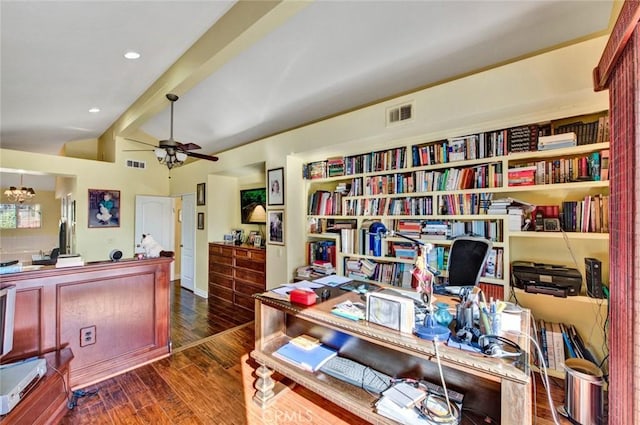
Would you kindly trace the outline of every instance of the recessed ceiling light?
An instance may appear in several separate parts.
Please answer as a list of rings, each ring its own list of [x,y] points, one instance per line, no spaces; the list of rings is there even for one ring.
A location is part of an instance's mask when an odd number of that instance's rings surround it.
[[[92,113],[96,113],[100,112],[100,108],[94,107],[93,107],[89,109],[89,112]]]
[[[133,51],[129,51],[124,54],[124,56],[125,58],[130,59],[138,59],[140,56],[141,55],[137,52]]]

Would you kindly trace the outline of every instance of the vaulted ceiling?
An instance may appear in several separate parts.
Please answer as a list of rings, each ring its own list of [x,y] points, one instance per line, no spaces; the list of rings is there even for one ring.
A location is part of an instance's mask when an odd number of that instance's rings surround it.
[[[172,91],[181,97],[175,105],[175,139],[202,145],[201,153],[217,153],[289,129],[387,98],[582,39],[606,33],[616,8],[612,1],[343,1],[281,2],[256,1],[1,1],[1,75],[0,144],[1,148],[57,154],[65,142],[92,139],[108,134],[131,135],[140,130],[160,140],[169,136],[169,104],[164,95]],[[141,53],[138,60],[124,59],[124,53],[131,50]],[[101,110],[97,113],[88,112],[93,106]]]

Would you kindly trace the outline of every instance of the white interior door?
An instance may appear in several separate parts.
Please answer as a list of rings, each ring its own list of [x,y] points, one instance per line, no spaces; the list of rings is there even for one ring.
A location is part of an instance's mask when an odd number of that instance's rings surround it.
[[[136,195],[135,224],[135,245],[139,244],[143,234],[151,234],[156,241],[162,246],[163,250],[172,251],[174,244],[174,220],[173,199],[169,197],[150,196]],[[171,280],[175,280],[174,273],[174,265],[172,261],[170,273]]]
[[[182,195],[181,252],[181,279],[180,277],[181,286],[194,292],[195,284],[195,208],[195,194]]]

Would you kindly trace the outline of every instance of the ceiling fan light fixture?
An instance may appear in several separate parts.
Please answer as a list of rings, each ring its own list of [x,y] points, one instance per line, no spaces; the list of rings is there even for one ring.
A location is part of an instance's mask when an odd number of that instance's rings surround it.
[[[188,155],[183,152],[177,152],[176,155],[177,160],[182,163],[183,162],[187,159]]]
[[[160,148],[156,148],[155,150],[154,148],[154,153],[159,161],[163,161],[167,155],[167,151],[164,149]]]

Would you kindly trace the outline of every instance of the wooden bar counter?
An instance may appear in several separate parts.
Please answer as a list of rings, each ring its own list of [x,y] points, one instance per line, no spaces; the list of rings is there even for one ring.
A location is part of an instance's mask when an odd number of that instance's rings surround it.
[[[157,258],[140,260],[124,260],[117,262],[95,262],[79,267],[57,268],[50,266],[37,270],[1,275],[0,285],[15,285],[17,289],[14,340],[14,349],[1,361],[5,363],[68,347],[72,349],[74,357],[70,367],[70,379],[72,388],[80,388],[143,364],[169,355],[171,350],[170,333],[170,291],[169,268],[172,258]]]

